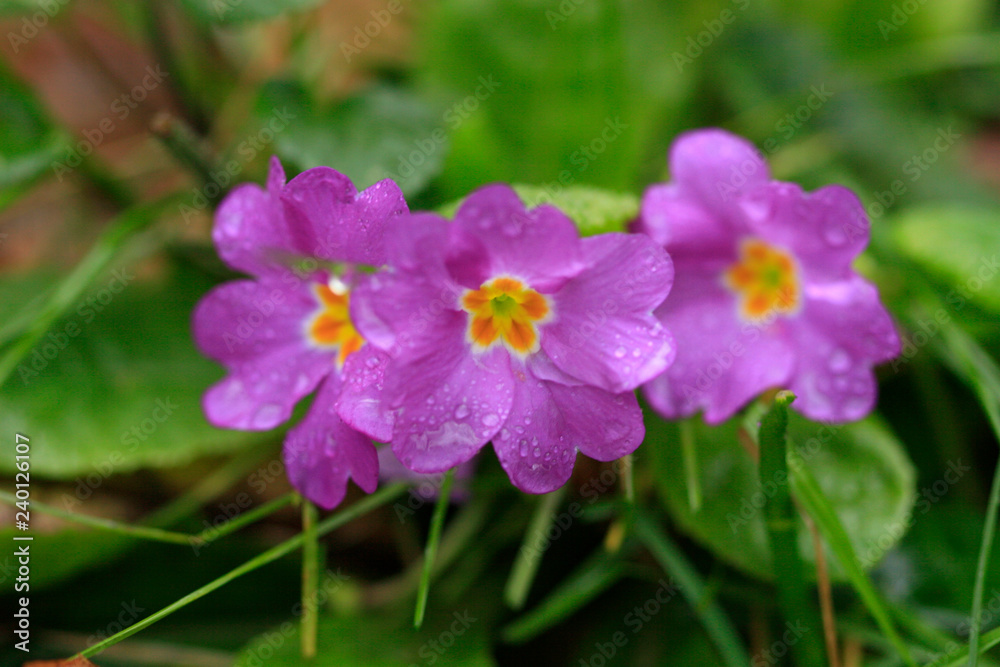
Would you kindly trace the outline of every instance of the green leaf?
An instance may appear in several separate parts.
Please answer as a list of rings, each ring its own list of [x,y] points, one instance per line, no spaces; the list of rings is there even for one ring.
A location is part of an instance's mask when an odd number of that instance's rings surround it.
[[[15,197],[19,186],[25,186],[49,169],[65,147],[64,136],[49,123],[45,112],[28,87],[24,85],[0,65],[0,116],[5,120],[0,125],[0,207]]]
[[[274,146],[279,155],[301,169],[319,166],[329,166],[349,176],[360,190],[385,178],[393,178],[407,196],[420,192],[439,171],[449,144],[442,117],[434,108],[413,94],[402,89],[379,85],[368,89],[333,106],[320,105],[299,83],[273,81],[264,86],[257,103],[257,115],[264,124],[278,111],[291,116],[290,125],[276,135]]]
[[[325,613],[319,617],[317,650],[315,664],[342,667],[397,667],[401,665],[430,664],[431,657],[443,664],[459,667],[491,667],[495,665],[487,639],[487,623],[479,609],[459,607],[453,610],[432,612],[428,616],[421,631],[412,629],[411,618],[407,613],[371,612],[340,616]],[[293,619],[254,639],[241,651],[235,663],[235,667],[258,667],[263,662],[270,667],[299,667],[304,663],[299,651],[299,622]],[[320,595],[337,596],[337,591],[327,586],[321,588]]]
[[[32,590],[39,590],[57,585],[78,573],[99,564],[110,562],[135,544],[136,540],[127,536],[111,534],[104,532],[68,528],[52,533],[32,532],[31,553],[31,564],[32,568],[30,584]],[[3,572],[15,572],[17,568],[16,557],[4,554],[0,559],[0,579]],[[11,541],[14,536],[24,536],[23,532],[11,528],[0,531],[0,537],[6,544],[19,544]],[[39,520],[36,513],[34,519]]]
[[[206,24],[234,24],[271,19],[289,12],[303,11],[321,4],[322,0],[182,0],[183,4],[196,19]]]
[[[638,0],[624,4],[603,0],[583,4],[516,0],[500,4],[447,0],[430,6],[419,26],[418,45],[423,49],[421,74],[431,86],[444,90],[451,106],[446,116],[454,130],[454,151],[449,154],[442,185],[444,198],[456,198],[487,182],[526,182],[559,185],[592,184],[619,190],[628,190],[662,173],[669,139],[686,120],[679,111],[690,94],[694,68],[679,68],[666,44],[682,45],[688,34],[678,19],[682,10],[672,3]]]
[[[949,206],[927,206],[911,210],[895,223],[893,239],[898,250],[952,287],[946,298],[950,304],[957,306],[970,300],[984,308],[1000,313],[1000,280],[997,275],[1000,270],[1000,210]]]
[[[625,232],[629,222],[636,218],[639,212],[639,200],[635,195],[610,192],[600,188],[585,186],[572,186],[565,188],[548,188],[539,186],[515,184],[514,189],[529,208],[543,204],[551,204],[558,208],[571,218],[583,236],[588,236],[610,232]]]
[[[132,283],[134,277],[126,267],[103,279],[39,340],[2,386],[5,408],[0,415],[0,428],[26,434],[31,440],[32,476],[75,480],[77,488],[65,495],[72,500],[84,499],[109,476],[142,467],[181,465],[203,455],[233,450],[260,439],[259,435],[216,429],[207,423],[199,402],[204,391],[224,374],[221,368],[197,353],[190,332],[190,314],[196,302],[213,284],[194,272],[180,273],[159,285]],[[13,458],[0,459],[0,471],[13,472]],[[18,288],[16,279],[0,282],[0,292]]]
[[[651,416],[647,420],[649,444],[659,488],[667,508],[685,531],[733,566],[758,577],[771,579],[773,570],[762,508],[765,498],[788,480],[775,479],[765,495],[757,474],[757,466],[740,442],[740,422],[735,419],[711,428],[699,421],[693,424],[695,446],[698,450],[699,478],[704,499],[699,511],[693,512],[689,503],[677,425],[664,423]],[[871,567],[905,534],[907,517],[915,499],[915,472],[900,443],[876,416],[848,425],[822,425],[809,422],[794,412],[790,412],[789,437],[802,453],[822,489],[832,503],[867,567]],[[799,525],[799,551],[807,564],[816,562],[809,532]],[[845,573],[832,562],[831,577],[842,581]]]

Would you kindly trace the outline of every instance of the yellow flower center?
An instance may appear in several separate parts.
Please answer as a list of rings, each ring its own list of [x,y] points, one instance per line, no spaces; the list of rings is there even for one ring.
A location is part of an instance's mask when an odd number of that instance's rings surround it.
[[[527,287],[519,280],[508,277],[498,277],[486,282],[477,290],[467,290],[461,298],[461,305],[470,314],[469,321],[468,338],[473,347],[481,351],[488,349],[500,339],[512,351],[521,355],[538,350],[538,334],[536,326],[550,314],[550,307],[546,298],[534,290]]]
[[[797,266],[792,256],[787,252],[758,239],[745,239],[741,245],[739,259],[724,272],[723,279],[724,285],[737,294],[740,301],[740,313],[746,320],[755,321],[766,319],[775,314],[793,314],[800,308],[801,300]]]
[[[349,309],[349,292],[336,293],[326,285],[316,285],[314,290],[321,307],[308,326],[308,335],[317,346],[338,350],[337,359],[337,368],[342,368],[347,357],[362,347],[365,341],[355,328],[350,318]]]

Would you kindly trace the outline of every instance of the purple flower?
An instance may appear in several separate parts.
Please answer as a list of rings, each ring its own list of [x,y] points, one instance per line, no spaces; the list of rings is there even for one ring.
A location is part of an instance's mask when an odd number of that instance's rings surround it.
[[[342,422],[335,405],[344,395],[352,395],[354,405],[361,405],[376,387],[386,360],[383,354],[364,343],[349,317],[350,283],[361,278],[354,265],[382,265],[385,261],[384,231],[388,221],[408,211],[401,192],[392,181],[382,181],[359,193],[347,177],[329,168],[310,169],[287,183],[278,158],[273,158],[266,190],[249,184],[238,187],[219,205],[213,236],[221,258],[233,268],[251,274],[255,279],[232,281],[213,289],[196,307],[193,326],[195,339],[202,352],[223,364],[230,374],[206,392],[202,403],[209,421],[217,426],[245,430],[268,430],[288,420],[297,401],[318,388],[316,397],[304,420],[287,434],[283,451],[289,480],[307,498],[329,510],[344,498],[348,476],[369,494],[377,487],[378,459],[370,438]],[[366,423],[363,409],[356,418],[373,435],[385,431],[386,425]]]
[[[643,387],[646,397],[659,412],[672,418],[690,415],[701,409],[710,424],[726,419],[767,388],[789,388],[799,397],[793,406],[812,419],[837,422],[860,419],[873,408],[877,388],[871,366],[897,356],[901,342],[875,288],[852,270],[851,263],[867,244],[870,226],[858,197],[842,186],[828,186],[808,194],[795,184],[771,180],[767,165],[749,142],[720,130],[708,129],[686,133],[675,142],[670,155],[671,183],[652,186],[644,195],[638,229],[665,247],[676,265],[677,277],[672,294],[656,312],[677,336],[678,352],[674,365]]]
[[[673,272],[668,256],[645,236],[612,233],[580,240],[572,222],[553,206],[542,206],[528,211],[511,188],[497,184],[472,193],[460,207],[453,222],[433,214],[416,214],[390,224],[385,235],[390,269],[359,286],[351,305],[353,319],[369,343],[391,355],[382,386],[381,408],[393,418],[392,449],[406,467],[422,473],[442,472],[470,459],[490,440],[513,483],[524,491],[541,494],[562,486],[571,474],[577,450],[601,461],[613,460],[635,450],[645,434],[633,388],[665,370],[673,355],[673,339],[652,313],[669,291]],[[341,402],[344,420],[362,428],[349,414],[353,401]]]

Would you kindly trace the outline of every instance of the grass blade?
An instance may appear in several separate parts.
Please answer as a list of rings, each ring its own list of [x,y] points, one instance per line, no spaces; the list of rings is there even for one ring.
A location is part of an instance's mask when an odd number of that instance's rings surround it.
[[[806,467],[805,463],[794,447],[788,447],[788,461],[791,472],[790,476],[796,496],[816,523],[847,575],[850,582],[888,640],[908,667],[917,667],[907,647],[896,630],[884,603],[864,571],[844,527],[813,476]]]
[[[425,551],[414,616],[414,627],[419,629],[422,625],[426,609],[431,577],[441,537],[442,529],[447,508],[454,475],[454,469],[450,469],[445,475],[435,506]]]
[[[734,627],[722,609],[709,595],[706,587],[699,574],[683,553],[651,519],[642,513],[637,513],[634,527],[635,533],[662,567],[677,583],[678,587],[698,617],[723,659],[724,664],[730,667],[744,667],[750,664],[750,659]]]
[[[507,603],[512,609],[522,609],[544,552],[539,552],[534,545],[543,543],[546,532],[555,519],[555,513],[565,494],[565,486],[541,497],[536,510],[526,531],[505,588],[504,596]]]

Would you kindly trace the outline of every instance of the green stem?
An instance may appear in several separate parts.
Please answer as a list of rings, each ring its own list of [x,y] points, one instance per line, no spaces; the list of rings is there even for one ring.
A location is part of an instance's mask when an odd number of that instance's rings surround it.
[[[296,496],[292,491],[284,495],[269,501],[252,510],[242,513],[228,521],[220,527],[208,528],[192,538],[207,543],[217,540],[244,527],[270,515],[292,503]]]
[[[810,594],[798,545],[798,533],[795,509],[786,481],[788,477],[787,462],[787,441],[788,407],[796,398],[791,392],[781,391],[775,396],[773,406],[763,417],[759,431],[760,462],[759,469],[761,487],[765,489],[773,487],[777,490],[765,502],[764,513],[772,554],[773,570],[778,591],[778,600],[786,621],[793,623],[800,622],[811,631],[792,647],[801,664],[819,667],[825,663],[822,647],[817,640],[822,626],[810,599]]]
[[[454,468],[446,473],[438,496],[432,517],[431,524],[425,551],[423,567],[417,597],[414,618],[414,627],[419,629],[422,625],[424,619],[428,597],[431,577],[438,548],[454,475]]]
[[[788,448],[788,458],[791,474],[792,488],[797,498],[817,524],[855,590],[875,620],[886,638],[909,667],[917,667],[907,647],[897,632],[885,604],[863,569],[848,535],[835,511],[809,470],[801,456],[794,448]]]
[[[691,420],[684,420],[679,422],[680,440],[687,493],[689,505],[693,513],[697,513],[702,505],[702,495],[698,470],[698,461],[693,424]]]
[[[319,547],[316,525],[318,515],[316,506],[303,498],[302,516],[303,530],[302,596],[303,613],[301,621],[301,652],[303,659],[311,660],[316,656],[318,624],[318,607]]]
[[[106,270],[132,236],[152,223],[167,209],[181,201],[179,195],[171,195],[152,203],[138,206],[120,215],[103,234],[87,255],[54,291],[35,318],[33,323],[0,357],[0,385],[4,384],[20,360],[29,353],[34,346],[66,310],[76,303],[94,280]]]
[[[208,156],[201,145],[200,139],[192,128],[183,121],[167,112],[159,112],[151,123],[152,131],[179,163],[193,173],[203,185],[213,182],[213,159]],[[206,198],[214,204],[218,202],[225,194],[220,186],[219,192],[210,197],[206,194]]]
[[[305,533],[300,534],[270,549],[224,575],[188,594],[170,605],[75,655],[73,658],[88,658],[142,630],[180,609],[214,591],[235,579],[282,557],[302,546],[305,540]],[[315,530],[317,536],[322,536],[380,506],[392,501],[406,490],[407,484],[398,483],[382,489],[319,523]]]
[[[139,525],[132,525],[104,518],[70,512],[36,500],[30,500],[31,509],[77,523],[109,532],[154,541],[188,545],[197,540],[196,536]],[[13,506],[18,502],[14,495],[4,491],[0,491],[0,502]]]
[[[751,663],[737,632],[723,610],[710,596],[705,585],[697,571],[680,550],[654,522],[644,514],[638,512],[634,527],[635,533],[666,572],[671,576],[697,616],[728,667],[745,667]]]
[[[555,513],[565,494],[565,486],[548,494],[543,495],[538,503],[533,516],[526,531],[505,589],[504,596],[509,606],[514,609],[521,609],[525,602],[543,553],[535,547],[545,541],[545,534],[555,519]]]

